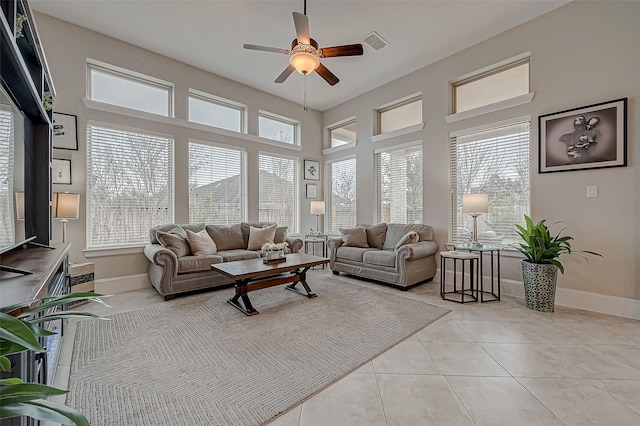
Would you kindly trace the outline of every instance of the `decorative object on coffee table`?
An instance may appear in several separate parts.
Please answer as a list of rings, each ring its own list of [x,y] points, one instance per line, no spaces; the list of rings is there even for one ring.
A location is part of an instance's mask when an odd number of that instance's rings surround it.
[[[289,245],[286,241],[281,243],[266,243],[262,246],[261,250],[263,253],[263,263],[277,263],[281,262],[286,261],[285,251]]]

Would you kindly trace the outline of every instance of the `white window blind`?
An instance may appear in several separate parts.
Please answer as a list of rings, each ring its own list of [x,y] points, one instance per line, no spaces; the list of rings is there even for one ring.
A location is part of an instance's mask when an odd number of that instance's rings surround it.
[[[352,228],[356,223],[356,158],[349,158],[351,159],[340,160],[332,162],[327,165],[330,196],[327,202],[326,213],[329,233],[338,233],[340,228]]]
[[[174,198],[173,177],[174,142],[171,138],[94,125],[87,125],[87,207],[88,223],[87,242],[88,248],[100,248],[119,247],[145,244],[149,239],[149,231],[152,226],[173,222],[173,202]]]
[[[423,223],[422,166],[422,145],[415,145],[409,147],[405,147],[377,153],[376,158],[377,208],[377,222],[410,223]]]
[[[207,95],[196,93],[190,93],[189,100],[189,121],[212,126],[237,132],[242,132],[243,126],[244,108],[233,104],[229,101],[225,102],[224,100],[213,97],[213,95]]]
[[[288,226],[289,233],[298,233],[298,170],[299,166],[297,160],[263,154],[259,154],[259,221],[265,221],[274,222],[281,226]]]
[[[244,151],[197,143],[189,142],[189,216],[190,222],[201,222],[228,225],[246,220],[246,194],[247,180],[246,155]]]
[[[491,245],[508,244],[518,240],[514,224],[524,224],[524,215],[530,213],[530,165],[529,156],[530,134],[530,122],[523,122],[450,138],[450,177],[452,192],[452,212],[450,228],[450,240],[457,243],[467,242],[470,238],[473,228],[473,220],[470,214],[462,214],[462,199],[464,194],[484,193],[489,195],[489,205],[488,214],[478,215],[478,240],[482,243]]]
[[[0,247],[15,243],[15,231],[13,217],[13,196],[14,152],[13,148],[14,144],[14,127],[13,116],[12,112],[0,110]]]

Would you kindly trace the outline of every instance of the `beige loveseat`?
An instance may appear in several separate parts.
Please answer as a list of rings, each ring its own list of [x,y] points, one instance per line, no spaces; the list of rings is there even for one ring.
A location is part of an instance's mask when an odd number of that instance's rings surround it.
[[[208,225],[204,223],[184,224],[167,224],[154,227],[150,231],[150,243],[145,246],[144,253],[150,262],[148,268],[148,277],[151,283],[162,296],[167,300],[174,298],[176,294],[195,290],[222,286],[232,284],[232,280],[211,270],[211,264],[256,258],[260,258],[262,253],[258,250],[248,250],[250,227],[262,228],[266,225],[274,225],[266,222],[252,223],[243,223],[228,226],[222,225]],[[217,253],[213,254],[201,255],[196,256],[189,252],[185,255],[179,256],[175,253],[183,254],[176,250],[172,250],[162,245],[158,239],[158,232],[168,233],[177,228],[184,230],[189,230],[196,233],[205,230],[215,244]],[[289,244],[288,248],[289,252],[298,252],[304,243],[298,238],[286,238],[287,227],[277,227],[274,242],[277,243],[285,241]]]
[[[387,283],[405,290],[419,283],[430,281],[436,274],[436,256],[439,246],[433,239],[433,231],[430,226],[422,224],[407,224],[383,223],[375,226],[363,225],[347,230],[342,230],[342,237],[331,239],[328,244],[330,253],[330,266],[334,274],[342,272]],[[363,231],[367,237],[360,236]]]

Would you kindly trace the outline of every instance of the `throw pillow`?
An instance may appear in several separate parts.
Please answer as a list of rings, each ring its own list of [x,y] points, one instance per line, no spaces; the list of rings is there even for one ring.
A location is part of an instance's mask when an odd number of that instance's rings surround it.
[[[260,250],[265,243],[274,243],[274,241],[276,230],[276,225],[275,224],[262,228],[250,227],[249,233],[248,250]]]
[[[224,225],[207,225],[206,229],[212,239],[216,244],[218,250],[220,251],[236,249],[244,249],[246,248],[240,223],[228,226]]]
[[[192,251],[195,256],[200,256],[216,254],[217,252],[217,248],[215,243],[205,229],[197,233],[187,229],[187,239],[190,247]]]
[[[286,226],[278,226],[277,225],[274,239],[274,243],[281,243],[286,241],[288,227]]]
[[[396,245],[395,244],[394,250],[398,250],[402,245],[417,243],[419,240],[419,235],[414,231],[410,231],[401,238]]]
[[[382,249],[383,245],[385,241],[387,228],[387,224],[383,222],[377,225],[372,226],[368,226],[365,228],[367,236],[368,245],[375,248]]]
[[[157,231],[156,236],[161,245],[170,250],[178,257],[183,257],[191,254],[190,247],[186,239],[187,236],[184,229],[177,227],[167,232]]]
[[[361,227],[354,228],[346,229],[340,228],[341,238],[344,246],[351,247],[355,247],[368,248],[369,246],[367,242],[367,236],[365,228]]]

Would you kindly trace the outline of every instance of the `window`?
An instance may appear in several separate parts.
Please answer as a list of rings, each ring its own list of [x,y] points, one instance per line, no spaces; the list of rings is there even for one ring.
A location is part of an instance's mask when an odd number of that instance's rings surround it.
[[[524,215],[530,213],[530,174],[529,151],[530,125],[529,121],[495,127],[483,130],[451,137],[450,146],[450,177],[452,192],[452,212],[450,230],[450,241],[461,243],[470,240],[474,222],[470,214],[462,214],[462,199],[464,194],[485,193],[489,195],[489,213],[478,216],[478,241],[487,244],[508,244],[518,240],[515,224],[524,224]]]
[[[281,226],[288,226],[290,233],[298,232],[298,160],[261,154],[259,154],[259,221],[274,222]]]
[[[503,66],[494,69],[454,83],[453,87],[454,93],[454,113],[458,113],[520,96],[529,93],[529,58]]]
[[[386,133],[423,123],[422,110],[422,98],[413,98],[413,99],[385,108],[378,110],[379,122],[379,133]]]
[[[174,142],[171,138],[94,125],[87,125],[87,206],[88,222],[87,243],[89,248],[100,248],[119,247],[144,244],[148,241],[150,228],[156,225],[173,222],[173,201],[174,197],[173,176]]]
[[[299,123],[293,120],[277,116],[261,111],[259,113],[259,136],[264,138],[291,144],[298,145],[297,131]]]
[[[230,101],[215,97],[215,96],[191,90],[189,98],[189,121],[203,124],[242,133],[244,130],[244,123],[245,107]]]
[[[222,224],[233,224],[246,220],[246,192],[247,182],[246,155],[244,151],[191,142],[189,142],[189,221]]]
[[[165,116],[172,116],[173,85],[154,78],[123,69],[111,66],[104,66],[88,63],[89,97],[92,100]]]
[[[332,162],[327,165],[330,196],[327,203],[326,216],[327,214],[328,232],[333,233],[338,233],[340,228],[352,228],[356,223],[356,158],[351,158]]]
[[[14,155],[13,151],[14,141],[14,130],[13,113],[9,111],[0,110],[0,247],[13,244],[15,239],[15,233],[13,217],[13,171]]]
[[[339,126],[340,127],[331,128],[330,131],[331,147],[335,147],[347,144],[356,142],[356,121],[354,120]]]
[[[376,153],[377,215],[377,222],[410,223],[423,223],[422,168],[422,145],[414,145]]]

